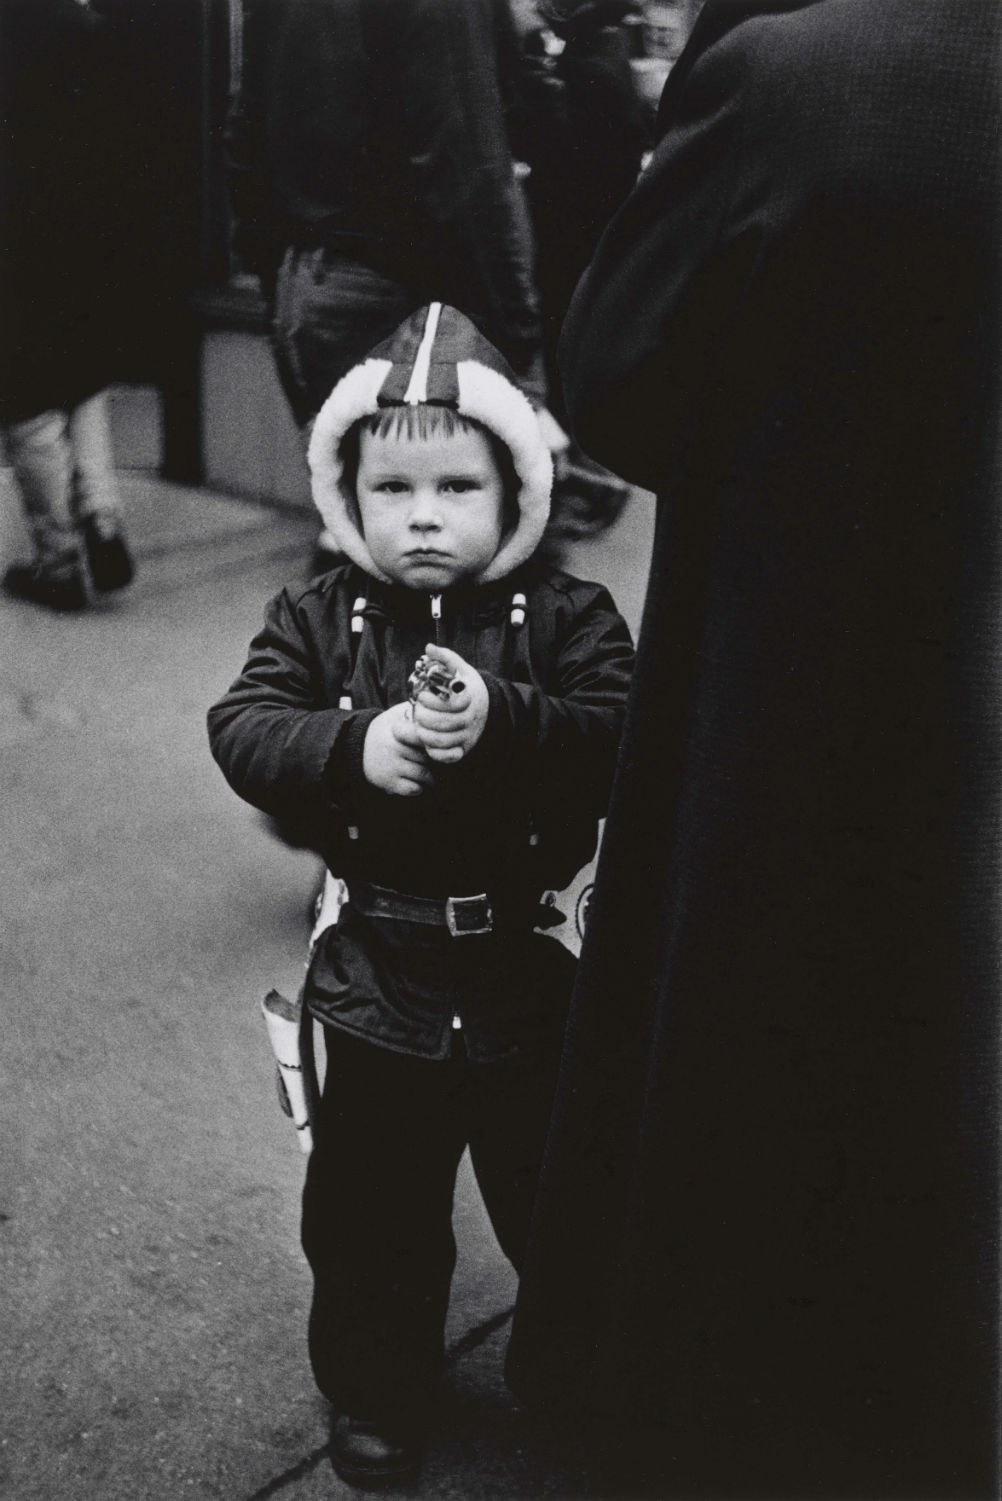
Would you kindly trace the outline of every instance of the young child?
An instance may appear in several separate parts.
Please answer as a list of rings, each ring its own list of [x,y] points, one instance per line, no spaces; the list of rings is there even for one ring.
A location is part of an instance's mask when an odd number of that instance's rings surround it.
[[[498,352],[455,309],[432,303],[339,382],[317,418],[310,449],[315,500],[349,562],[274,599],[240,678],[209,714],[212,749],[233,789],[268,814],[311,817],[329,869],[347,882],[348,902],[314,949],[305,1001],[324,1026],[327,1072],[303,1198],[303,1244],[315,1278],[308,1339],[315,1377],[333,1407],[331,1462],[348,1483],[375,1486],[415,1474],[443,1352],[443,1332],[455,1255],[451,1216],[457,1166],[466,1145],[499,1243],[516,1268],[522,1256],[554,1087],[574,961],[563,945],[534,929],[554,911],[539,904],[544,890],[562,888],[592,855],[611,784],[632,664],[630,636],[605,589],[548,568],[534,556],[547,519],[552,466],[534,414]],[[440,689],[408,681],[422,655],[439,666]]]

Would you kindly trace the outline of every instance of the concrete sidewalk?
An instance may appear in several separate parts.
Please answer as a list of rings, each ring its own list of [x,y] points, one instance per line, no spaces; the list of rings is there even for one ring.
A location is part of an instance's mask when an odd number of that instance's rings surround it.
[[[185,1496],[304,1501],[355,1494],[336,1480],[325,1459],[326,1409],[314,1390],[304,1347],[309,1280],[296,1235],[304,1160],[279,1109],[258,1001],[269,986],[296,991],[306,950],[306,902],[317,872],[313,856],[280,846],[227,788],[207,752],[204,711],[237,672],[266,600],[284,581],[303,575],[316,531],[311,516],[274,511],[127,472],[123,478],[140,575],[128,594],[75,618],[0,599],[0,797],[3,807],[1,965],[6,1001],[0,1087],[0,1178],[0,1493],[16,1501],[174,1501]],[[548,1452],[505,1391],[500,1374],[515,1278],[495,1245],[465,1166],[455,1211],[460,1252],[449,1325],[451,1357],[440,1423],[416,1495],[522,1501],[580,1495],[583,1478]],[[569,566],[609,583],[635,628],[650,549],[651,502],[643,496],[603,538],[575,547]],[[8,473],[0,471],[0,561],[18,551],[20,525]]]

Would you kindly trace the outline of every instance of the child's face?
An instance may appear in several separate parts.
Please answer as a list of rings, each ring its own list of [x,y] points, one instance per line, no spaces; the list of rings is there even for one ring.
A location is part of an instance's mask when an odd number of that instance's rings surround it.
[[[362,530],[373,561],[388,577],[411,588],[436,593],[485,568],[497,552],[502,536],[503,484],[485,434],[474,430],[421,439],[401,433],[385,437],[365,431],[361,434],[356,490]]]

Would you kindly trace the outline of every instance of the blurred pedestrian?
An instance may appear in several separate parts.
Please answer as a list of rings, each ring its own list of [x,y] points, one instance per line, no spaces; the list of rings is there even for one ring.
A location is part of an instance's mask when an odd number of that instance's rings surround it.
[[[117,222],[108,217],[104,188],[114,136],[114,118],[107,102],[106,19],[77,0],[0,0],[0,93],[5,126],[1,165],[3,185],[0,308],[4,356],[0,369],[0,426],[25,507],[34,549],[32,563],[10,567],[3,578],[6,592],[60,610],[85,606],[92,588],[114,591],[133,577],[102,396],[112,368],[116,290],[110,266]]]
[[[242,62],[229,125],[230,178],[237,225],[234,243],[248,269],[258,273],[270,305],[277,367],[295,419],[306,432],[334,384],[407,315],[435,298],[465,311],[505,355],[535,405],[545,397],[531,235],[521,187],[514,176],[505,116],[520,51],[506,0],[267,0],[243,0]],[[320,567],[334,560],[329,548],[317,559]]]
[[[603,230],[635,184],[650,135],[647,110],[638,93],[631,65],[632,21],[638,14],[632,0],[543,0],[537,9],[540,26],[525,39],[530,64],[524,71],[516,128],[517,148],[530,167],[526,189],[537,246],[537,282],[540,298],[549,409],[561,424],[567,425],[556,355],[558,338],[575,287],[593,253]],[[557,462],[554,491],[556,525],[562,530],[582,531],[611,520],[625,501],[629,487],[591,459],[572,440]]]
[[[109,593],[125,587],[134,577],[134,563],[125,536],[122,501],[114,461],[106,392],[99,391],[66,410],[56,407],[4,426],[3,437],[35,548],[35,559],[29,564],[13,564],[6,570],[3,582],[6,593],[62,611],[86,608],[94,592]]]
[[[592,855],[612,776],[632,659],[628,631],[604,588],[551,571],[534,556],[548,515],[551,465],[535,415],[500,356],[461,313],[436,303],[420,312],[338,383],[316,420],[310,450],[315,499],[348,563],[273,600],[242,674],[209,716],[213,752],[237,793],[270,814],[312,817],[329,869],[347,884],[347,906],[317,940],[303,996],[324,1029],[327,1065],[303,1202],[303,1242],[314,1276],[309,1348],[317,1384],[332,1404],[331,1457],[339,1476],[358,1486],[404,1482],[418,1469],[443,1359],[444,1327],[455,1252],[451,1220],[456,1170],[467,1143],[498,1241],[516,1268],[521,1258],[548,1121],[574,962],[566,948],[536,928],[553,913],[540,905],[545,888],[562,887]],[[422,668],[442,674],[435,692]]]
[[[635,184],[649,143],[646,115],[636,87],[630,62],[631,30],[626,20],[637,13],[632,0],[542,0],[537,11],[546,28],[535,36],[544,38],[537,51],[537,67],[525,76],[518,146],[531,169],[526,186],[537,243],[537,272],[552,409],[559,419],[563,414],[556,357],[557,339],[576,285],[591,258],[603,230]]]
[[[576,1409],[629,1496],[985,1500],[998,1494],[998,1067],[1000,710],[999,640],[1000,8],[989,0],[712,0],[666,86],[653,161],[604,236],[572,306],[561,345],[565,393],[578,438],[601,462],[660,495],[660,518],[632,697],[569,1027],[569,1041],[512,1336],[510,1378],[520,1391]]]

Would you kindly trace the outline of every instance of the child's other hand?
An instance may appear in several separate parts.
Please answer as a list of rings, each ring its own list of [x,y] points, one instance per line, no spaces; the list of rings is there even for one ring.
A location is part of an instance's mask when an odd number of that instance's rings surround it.
[[[428,690],[421,692],[414,706],[413,721],[420,737],[420,742],[431,761],[439,763],[457,762],[470,752],[480,739],[487,721],[489,705],[488,691],[480,674],[454,651],[429,643],[425,650],[428,656],[446,665],[452,674],[452,690],[447,698],[440,697]]]
[[[401,703],[391,707],[372,720],[366,733],[363,749],[363,774],[370,784],[392,795],[407,796],[419,795],[432,781],[432,774],[419,733],[409,714],[409,704]]]

